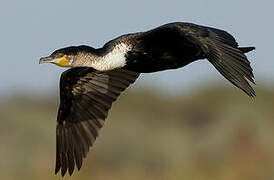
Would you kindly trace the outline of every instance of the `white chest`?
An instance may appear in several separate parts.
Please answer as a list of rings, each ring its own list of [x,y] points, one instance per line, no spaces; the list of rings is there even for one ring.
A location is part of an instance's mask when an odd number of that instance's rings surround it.
[[[102,71],[112,70],[112,69],[124,67],[126,64],[126,58],[125,56],[128,51],[131,50],[132,47],[123,43],[122,43],[115,45],[115,47],[110,52],[103,56],[98,59],[98,61],[93,61],[91,64],[92,67],[97,70]]]

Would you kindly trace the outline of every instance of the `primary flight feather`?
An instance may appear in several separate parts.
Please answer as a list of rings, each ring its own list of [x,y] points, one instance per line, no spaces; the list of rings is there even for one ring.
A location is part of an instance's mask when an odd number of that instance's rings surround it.
[[[73,173],[75,166],[80,169],[83,161],[98,135],[100,129],[103,125],[113,101],[115,101],[120,94],[124,90],[137,79],[140,73],[148,73],[171,69],[179,68],[197,60],[206,59],[229,81],[237,87],[244,91],[249,97],[255,97],[255,92],[249,83],[250,82],[255,84],[254,79],[253,71],[247,58],[244,53],[254,50],[254,47],[239,47],[233,36],[222,30],[189,23],[177,22],[163,25],[159,27],[145,32],[141,32],[123,35],[106,43],[102,48],[95,49],[88,46],[73,46],[60,49],[55,51],[49,56],[40,59],[40,63],[49,62],[64,67],[72,67],[63,73],[60,80],[60,104],[57,117],[56,140],[56,164],[55,173],[61,172],[62,177],[68,171],[70,175]]]

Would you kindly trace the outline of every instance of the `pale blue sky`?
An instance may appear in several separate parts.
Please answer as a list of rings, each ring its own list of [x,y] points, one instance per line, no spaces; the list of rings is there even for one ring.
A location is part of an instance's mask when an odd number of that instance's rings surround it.
[[[273,21],[274,15],[273,9],[274,1],[268,0],[253,1],[249,0],[228,0],[224,1],[216,0],[207,0],[185,1],[181,0],[157,1],[140,0],[132,1],[126,0],[106,1],[73,1],[69,0],[55,1],[51,0],[43,1],[32,0],[18,1],[13,0],[5,1],[1,0],[0,13],[0,47],[1,51],[0,88],[0,95],[5,95],[21,90],[28,91],[32,93],[54,93],[58,85],[60,75],[65,69],[52,65],[38,65],[38,61],[41,56],[46,56],[56,49],[67,46],[85,44],[95,47],[99,47],[109,40],[125,33],[140,31],[145,31],[163,24],[175,21],[191,22],[223,29],[235,36],[241,46],[253,45],[257,47],[256,51],[248,55],[255,73],[258,86],[267,84],[271,85],[274,81],[274,62],[272,58],[274,25]],[[137,83],[136,87],[156,87],[162,90],[172,90],[185,91],[210,81],[216,80],[226,82],[208,62],[200,61],[181,69],[147,75],[143,75]]]

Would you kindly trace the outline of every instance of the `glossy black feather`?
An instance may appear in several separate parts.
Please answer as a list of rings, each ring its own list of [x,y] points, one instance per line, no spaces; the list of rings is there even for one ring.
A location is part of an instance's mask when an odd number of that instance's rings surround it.
[[[57,120],[58,123],[56,131],[57,140],[56,141],[57,145],[56,156],[56,164],[55,173],[58,173],[60,169],[63,177],[68,171],[70,175],[73,173],[75,164],[78,170],[81,168],[83,160],[87,155],[89,149],[93,144],[98,134],[100,129],[103,125],[106,117],[113,101],[117,99],[121,92],[123,91],[138,78],[139,73],[132,72],[121,69],[105,72],[100,72],[90,68],[73,68],[63,72],[60,82],[60,103]]]
[[[250,65],[250,63],[244,53],[248,52],[255,49],[254,47],[238,47],[238,44],[233,36],[223,30],[187,23],[182,23],[172,23],[164,25],[150,31],[139,34],[133,41],[134,47],[127,55],[128,61],[126,68],[142,73],[146,73],[171,69],[179,68],[197,60],[207,58],[224,77],[236,86],[241,89],[251,97],[255,97],[255,92],[247,80],[255,84],[254,79],[253,70]]]

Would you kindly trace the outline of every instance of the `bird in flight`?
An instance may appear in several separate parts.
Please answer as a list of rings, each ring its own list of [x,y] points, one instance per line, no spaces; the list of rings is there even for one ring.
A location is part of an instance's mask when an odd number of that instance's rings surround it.
[[[124,90],[137,79],[140,73],[149,73],[171,69],[177,69],[197,60],[206,59],[229,81],[237,87],[244,91],[249,97],[255,97],[255,92],[249,83],[250,81],[255,85],[253,71],[247,58],[244,53],[254,50],[254,47],[239,47],[234,37],[225,31],[209,27],[202,26],[190,23],[176,22],[163,25],[154,29],[144,32],[140,32],[123,35],[108,42],[101,48],[96,49],[85,45],[77,46],[71,46],[54,51],[50,56],[41,58],[39,63],[52,63],[62,67],[69,67],[71,68],[62,73],[60,81],[60,103],[57,117],[56,140],[56,158],[55,175],[60,171],[63,177],[68,171],[71,176],[76,165],[78,170],[81,168],[83,159],[87,156],[89,149],[93,144],[98,134],[104,123],[112,104],[120,94]]]

